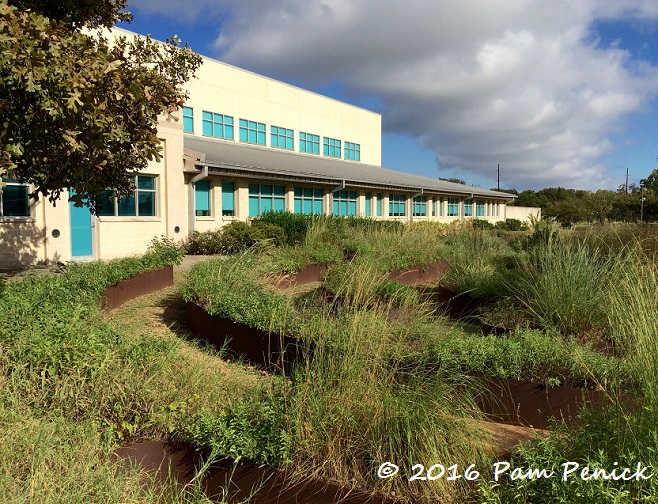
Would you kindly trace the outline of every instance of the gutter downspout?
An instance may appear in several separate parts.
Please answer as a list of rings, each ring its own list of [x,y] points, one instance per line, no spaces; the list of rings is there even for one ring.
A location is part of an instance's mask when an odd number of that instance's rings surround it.
[[[332,210],[332,216],[333,214],[333,203],[334,195],[333,197],[334,192],[341,190],[344,190],[346,186],[346,181],[343,179],[341,182],[341,184],[332,189],[330,192],[331,199],[329,208]]]
[[[208,166],[205,162],[201,164],[202,170],[199,174],[195,175],[190,181],[189,188],[189,192],[188,201],[191,203],[188,205],[189,211],[189,236],[191,237],[195,230],[195,183],[208,177],[209,170]]]
[[[422,187],[419,192],[413,195],[411,201],[411,206],[409,220],[411,222],[413,222],[413,210],[414,200],[415,198],[423,195],[424,193],[424,191]]]

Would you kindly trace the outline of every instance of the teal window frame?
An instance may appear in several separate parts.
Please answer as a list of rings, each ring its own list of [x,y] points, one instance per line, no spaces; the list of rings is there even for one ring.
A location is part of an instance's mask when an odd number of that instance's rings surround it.
[[[308,153],[312,154],[319,155],[319,136],[309,133],[303,132],[299,132],[299,148],[300,152],[304,153]]]
[[[448,205],[447,216],[450,217],[454,217],[459,216],[459,199],[457,198],[448,198]]]
[[[249,184],[248,190],[249,192],[249,217],[257,217],[268,211],[285,211],[285,187],[271,184]]]
[[[464,199],[463,203],[464,207],[464,217],[472,217],[473,215],[473,202],[472,198],[467,198],[469,199]]]
[[[377,217],[382,217],[383,213],[383,193],[377,193],[376,196],[377,197],[376,214]]]
[[[235,183],[232,181],[222,181],[222,216],[225,217],[235,216]]]
[[[440,198],[438,203],[439,205],[438,215],[439,217],[443,217],[443,203],[444,201],[442,197]]]
[[[183,128],[184,133],[194,133],[194,128],[193,107],[182,106]]]
[[[406,216],[406,202],[407,198],[405,194],[391,193],[389,196],[389,217],[402,217]]]
[[[101,217],[157,217],[157,175],[136,175],[134,181],[134,190],[132,195],[117,198],[109,191],[103,191],[99,196],[98,200],[99,206],[97,215]]]
[[[485,202],[482,200],[476,200],[476,215],[477,217],[481,217],[485,216]]]
[[[344,159],[347,160],[360,161],[360,144],[349,142],[345,142],[344,149]]]
[[[284,127],[270,126],[271,134],[271,138],[270,147],[277,148],[289,150],[294,150],[294,132],[292,129],[282,128]]]
[[[244,119],[239,119],[239,134],[240,142],[261,145],[266,145],[266,124]]]
[[[372,193],[370,192],[366,192],[365,195],[365,215],[368,217],[372,217],[372,210],[371,203]]]
[[[1,180],[5,185],[0,188],[0,218],[27,218],[31,217],[29,201],[29,185],[20,180],[11,178],[2,178]]]
[[[199,180],[194,184],[195,194],[195,217],[207,217],[211,216],[211,211],[212,207],[211,202],[211,185],[209,180]]]
[[[233,140],[234,136],[234,126],[233,117],[208,111],[202,111],[202,132],[204,136]]]
[[[323,214],[324,208],[323,204],[324,190],[321,188],[299,187],[294,187],[294,205],[293,212],[298,214],[319,215]]]
[[[413,198],[412,203],[412,216],[427,216],[427,198],[422,195]]]
[[[357,195],[356,191],[339,190],[332,193],[332,214],[338,216],[357,216]]]
[[[328,157],[341,158],[341,140],[336,139],[327,137],[323,137],[323,155]]]
[[[436,217],[436,205],[437,203],[435,198],[432,198],[432,217]]]

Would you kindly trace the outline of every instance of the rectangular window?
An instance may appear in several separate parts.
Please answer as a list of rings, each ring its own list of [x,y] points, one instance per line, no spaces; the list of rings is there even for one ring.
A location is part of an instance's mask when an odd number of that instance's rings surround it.
[[[105,191],[98,197],[98,216],[105,216],[134,217],[152,217],[156,216],[156,187],[155,182],[156,176],[139,175],[135,177],[135,187],[133,195],[123,197],[117,200],[110,191]]]
[[[333,214],[339,216],[357,216],[357,195],[355,191],[344,191],[337,191],[332,193],[333,205]]]
[[[377,193],[376,198],[377,196],[377,208],[376,213],[377,217],[381,217],[383,212],[383,194],[381,193]]]
[[[222,216],[235,216],[235,186],[234,182],[222,181]]]
[[[417,196],[413,198],[413,216],[427,216],[427,201],[425,196]]]
[[[365,215],[368,217],[372,217],[371,206],[371,199],[372,195],[370,192],[366,192],[365,195]]]
[[[211,216],[211,201],[210,180],[200,180],[195,183],[195,216]]]
[[[341,141],[333,138],[324,137],[323,142],[323,154],[330,157],[341,158]]]
[[[266,127],[264,123],[258,123],[253,121],[249,121],[244,119],[240,119],[239,124],[239,128],[240,142],[262,145],[266,145]]]
[[[183,126],[184,132],[193,133],[194,131],[193,108],[189,107],[183,107]]]
[[[345,142],[345,159],[348,160],[360,161],[360,144],[353,143],[349,142]]]
[[[7,185],[0,187],[0,218],[19,217],[30,217],[29,199],[28,195],[29,189],[28,185],[16,179],[8,178],[2,178],[2,181]]]
[[[300,149],[299,147],[300,152],[306,153],[319,154],[319,136],[304,132],[300,132],[300,143],[299,141]]]
[[[249,184],[249,216],[254,217],[259,216],[268,211],[285,211],[285,186],[276,186],[265,184]]]
[[[439,209],[438,214],[441,218],[443,215],[443,198],[439,198]]]
[[[406,215],[406,196],[403,194],[389,194],[389,216],[395,217],[404,216]]]
[[[435,217],[436,215],[436,199],[434,198],[432,198],[432,216]]]
[[[459,214],[459,200],[456,198],[448,198],[448,209],[447,216],[451,217],[458,216]]]
[[[293,130],[275,126],[271,126],[271,147],[272,147],[290,150],[294,150],[294,134]]]
[[[472,217],[473,215],[473,200],[469,198],[470,199],[466,199],[463,201],[464,209],[464,216],[467,217]]]
[[[233,117],[206,111],[202,111],[202,125],[203,135],[213,137],[233,140],[234,134]]]
[[[479,217],[485,216],[485,205],[484,201],[480,200],[476,200],[476,216]]]
[[[323,214],[323,199],[324,191],[320,188],[310,188],[294,187],[294,213],[298,213],[318,215]]]

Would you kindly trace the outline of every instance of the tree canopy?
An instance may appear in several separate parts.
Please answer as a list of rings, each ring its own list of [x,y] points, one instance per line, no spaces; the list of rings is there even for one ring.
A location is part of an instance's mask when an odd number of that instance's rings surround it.
[[[122,37],[110,42],[98,34],[90,36],[81,31],[82,27],[111,26],[114,22],[130,17],[123,9],[126,0],[46,1],[13,1],[0,0],[0,176],[9,174],[34,185],[34,198],[40,194],[55,202],[65,188],[73,188],[75,204],[86,204],[95,210],[97,195],[108,189],[119,195],[131,192],[135,172],[145,168],[149,160],[159,160],[161,147],[157,134],[158,115],[172,113],[182,106],[186,97],[180,85],[190,78],[200,63],[200,57],[174,39],[162,43],[139,37],[132,41]],[[30,10],[21,10],[30,7],[56,18],[50,18]]]

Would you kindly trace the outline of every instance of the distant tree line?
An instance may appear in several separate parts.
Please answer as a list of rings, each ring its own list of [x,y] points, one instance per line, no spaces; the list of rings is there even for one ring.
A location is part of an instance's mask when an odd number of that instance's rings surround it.
[[[528,190],[520,192],[513,190],[500,190],[519,196],[511,205],[520,206],[541,207],[543,218],[554,218],[561,222],[577,222],[581,221],[596,222],[616,221],[627,222],[638,222],[642,211],[643,222],[658,221],[658,168],[645,179],[641,179],[639,186],[631,182],[628,187],[621,185],[616,191],[606,190],[591,191],[571,189],[560,187],[543,189],[538,191]],[[642,198],[644,198],[644,204],[642,210]]]

